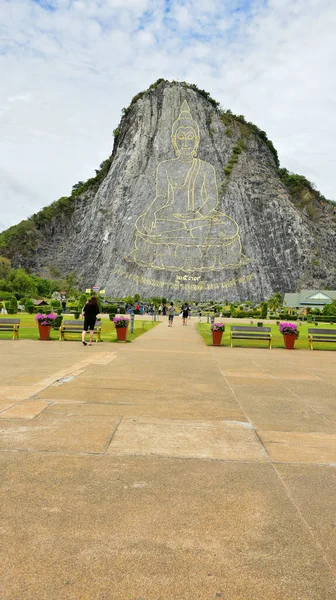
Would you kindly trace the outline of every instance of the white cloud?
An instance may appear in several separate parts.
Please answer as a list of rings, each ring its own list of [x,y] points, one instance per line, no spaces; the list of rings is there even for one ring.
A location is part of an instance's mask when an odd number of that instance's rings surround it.
[[[24,218],[61,196],[69,194],[74,183],[92,176],[96,167],[110,154],[113,142],[112,132],[119,122],[121,109],[128,105],[133,96],[159,78],[188,80],[205,89],[224,106],[254,122],[267,132],[278,150],[282,165],[313,180],[323,194],[336,200],[333,145],[336,134],[335,87],[335,51],[336,7],[333,0],[268,0],[208,0],[204,3],[193,0],[54,0],[31,2],[23,0],[0,0],[0,69],[1,73],[0,98],[0,159],[1,175],[0,182],[1,222],[7,226]]]

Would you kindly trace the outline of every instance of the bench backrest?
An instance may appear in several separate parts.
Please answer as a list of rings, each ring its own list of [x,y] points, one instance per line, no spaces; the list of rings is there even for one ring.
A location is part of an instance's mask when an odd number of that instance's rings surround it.
[[[308,330],[308,334],[314,334],[321,335],[319,334],[328,335],[332,335],[336,336],[336,328],[334,329],[322,329],[318,328],[318,330],[316,327],[312,329],[310,327]]]
[[[231,331],[256,333],[263,332],[269,332],[271,331],[271,327],[265,327],[247,326],[231,326]]]
[[[80,328],[82,329],[84,325],[84,320],[63,320],[62,325],[67,327],[74,328],[72,327]],[[97,327],[101,327],[102,324],[101,321],[96,321],[95,326],[95,330]]]
[[[10,319],[4,318],[0,318],[0,325],[15,324],[20,324],[20,319],[16,318]]]

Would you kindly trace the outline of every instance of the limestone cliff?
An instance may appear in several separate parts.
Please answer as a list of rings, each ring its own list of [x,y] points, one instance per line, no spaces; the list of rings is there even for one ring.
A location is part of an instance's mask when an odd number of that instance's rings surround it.
[[[190,85],[162,80],[135,98],[126,110],[115,134],[113,153],[102,165],[95,178],[77,188],[71,197],[62,199],[26,221],[0,234],[0,253],[11,258],[14,266],[25,266],[45,275],[57,269],[63,274],[74,272],[80,276],[84,287],[98,284],[114,297],[139,293],[144,297],[155,295],[176,298],[227,300],[263,299],[275,291],[294,291],[302,287],[336,288],[336,205],[320,196],[304,178],[295,181],[284,169],[279,169],[276,151],[264,132],[228,111],[223,112],[207,94]]]

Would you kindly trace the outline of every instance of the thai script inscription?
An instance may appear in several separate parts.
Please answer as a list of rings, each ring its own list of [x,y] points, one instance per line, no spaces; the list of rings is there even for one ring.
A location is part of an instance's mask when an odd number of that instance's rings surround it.
[[[201,291],[218,290],[223,290],[231,288],[238,284],[242,284],[247,283],[256,278],[256,274],[252,274],[235,278],[222,282],[208,283],[204,282],[194,283],[186,283],[184,278],[182,282],[176,281],[169,284],[165,281],[161,281],[150,278],[144,276],[131,273],[127,273],[127,271],[122,268],[116,268],[115,275],[124,279],[131,280],[139,284],[147,285],[156,288],[167,288],[167,284],[173,290]]]

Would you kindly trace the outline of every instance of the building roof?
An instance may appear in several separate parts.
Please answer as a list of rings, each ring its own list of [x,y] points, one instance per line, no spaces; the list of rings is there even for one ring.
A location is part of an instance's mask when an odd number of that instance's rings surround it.
[[[307,307],[322,307],[326,304],[331,304],[336,298],[336,291],[326,290],[307,290],[295,293],[286,293],[284,297],[284,304],[290,307],[294,308]]]

